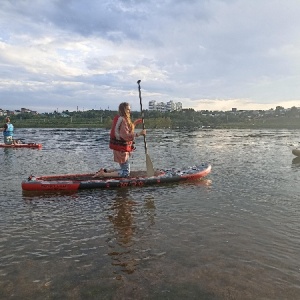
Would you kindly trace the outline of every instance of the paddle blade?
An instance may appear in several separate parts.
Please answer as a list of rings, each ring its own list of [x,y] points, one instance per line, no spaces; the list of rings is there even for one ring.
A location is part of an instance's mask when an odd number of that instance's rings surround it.
[[[149,177],[154,176],[155,171],[154,170],[152,162],[149,155],[147,153],[146,155],[146,159],[147,175]]]

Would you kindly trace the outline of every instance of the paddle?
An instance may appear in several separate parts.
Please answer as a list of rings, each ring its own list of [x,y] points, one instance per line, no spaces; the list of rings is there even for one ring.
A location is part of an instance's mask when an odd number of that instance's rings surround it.
[[[146,158],[147,176],[149,177],[154,176],[155,171],[154,170],[152,162],[148,153],[147,152],[147,147],[146,138],[144,134],[144,145]],[[144,131],[145,128],[144,117],[144,113],[142,107],[142,102],[141,91],[140,84],[141,80],[139,80],[137,82],[139,91],[140,105],[141,115],[142,121],[142,125]]]

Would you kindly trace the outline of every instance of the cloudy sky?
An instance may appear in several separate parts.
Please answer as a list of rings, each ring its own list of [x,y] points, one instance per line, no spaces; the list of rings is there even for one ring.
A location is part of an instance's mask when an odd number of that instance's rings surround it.
[[[147,109],[149,100],[182,102],[184,108],[216,110],[247,109],[274,109],[279,105],[287,108],[300,105],[300,0],[90,0],[1,0],[0,15],[0,108],[14,110],[22,107],[43,112],[70,110],[108,109],[116,110],[120,102],[128,101],[134,110],[140,110],[137,81],[141,78],[143,108]]]

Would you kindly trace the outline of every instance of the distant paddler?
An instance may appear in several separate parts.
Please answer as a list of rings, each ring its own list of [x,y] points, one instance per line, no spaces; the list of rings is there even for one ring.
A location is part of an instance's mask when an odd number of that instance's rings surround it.
[[[7,145],[11,145],[16,143],[15,142],[13,139],[14,131],[14,127],[12,123],[11,124],[10,119],[11,118],[7,117],[5,119],[6,122],[1,129],[3,132],[4,139],[4,143]]]

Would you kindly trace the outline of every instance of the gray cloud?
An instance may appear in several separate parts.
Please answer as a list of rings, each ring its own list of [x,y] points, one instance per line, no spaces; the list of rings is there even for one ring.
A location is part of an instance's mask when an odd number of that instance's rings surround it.
[[[17,109],[22,106],[34,109],[52,111],[58,108],[71,110],[78,106],[93,109],[101,107],[109,107],[115,110],[120,101],[129,101],[134,109],[139,109],[136,80],[142,79],[143,98],[146,104],[149,100],[167,101],[171,100],[183,102],[183,106],[198,109],[218,109],[222,100],[222,107],[230,109],[233,101],[242,109],[263,109],[274,108],[278,105],[286,106],[299,105],[299,67],[300,55],[298,37],[300,8],[297,0],[288,0],[283,4],[280,0],[246,1],[239,0],[223,1],[218,0],[188,1],[171,0],[159,1],[113,1],[51,0],[47,1],[35,0],[11,1],[5,0],[1,2],[0,15],[0,54],[1,78],[0,89],[1,109]]]

